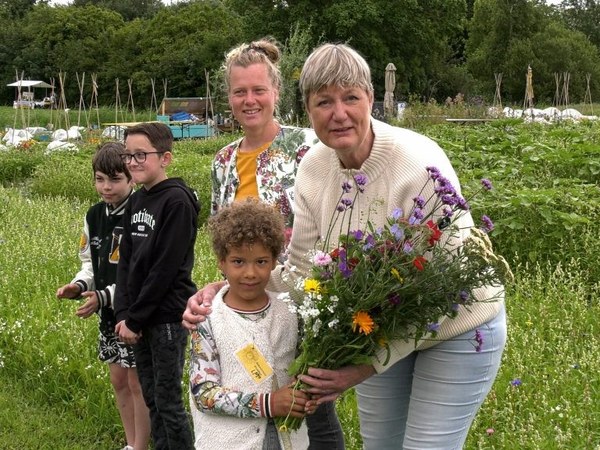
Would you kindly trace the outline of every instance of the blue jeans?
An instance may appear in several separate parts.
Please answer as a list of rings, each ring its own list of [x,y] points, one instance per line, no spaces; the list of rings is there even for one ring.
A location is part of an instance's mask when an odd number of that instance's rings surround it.
[[[180,322],[155,325],[143,328],[142,336],[134,348],[137,371],[145,402],[149,409],[151,422],[151,431],[155,450],[194,450],[193,434],[189,417],[185,409],[182,393],[182,380],[186,346],[188,334]]]
[[[337,416],[334,402],[327,402],[319,406],[314,414],[306,416],[306,422],[308,430],[309,444],[309,450],[344,450],[345,448],[343,432]]]
[[[477,328],[483,336],[483,344],[480,352],[475,351],[474,330],[425,350],[415,352],[395,364],[382,374],[374,375],[356,387],[361,432],[364,448],[370,450],[403,449],[407,450],[442,449],[446,450],[462,448],[475,415],[491,388],[497,374],[506,340],[506,317],[504,307],[495,318]]]

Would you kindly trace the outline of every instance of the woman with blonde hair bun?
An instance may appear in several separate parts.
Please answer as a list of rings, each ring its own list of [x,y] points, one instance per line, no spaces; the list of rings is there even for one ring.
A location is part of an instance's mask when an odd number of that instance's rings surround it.
[[[219,150],[214,158],[211,171],[212,186],[211,215],[215,214],[223,207],[250,197],[259,199],[263,202],[274,206],[282,215],[285,223],[286,247],[291,236],[294,217],[294,207],[293,192],[298,165],[311,146],[319,141],[311,129],[283,125],[275,117],[281,89],[281,75],[278,65],[281,55],[277,42],[270,38],[263,39],[239,45],[228,52],[223,67],[228,99],[234,118],[239,122],[243,131],[243,136]],[[343,434],[338,420],[333,402],[325,402],[314,413],[306,416],[311,449],[333,450],[344,448]],[[210,382],[206,374],[219,369],[212,366],[211,355],[207,355],[206,367],[192,369],[190,375],[191,409],[193,415],[201,414],[194,403],[202,401],[201,397],[209,391],[214,398],[227,398],[217,392],[219,387]],[[277,433],[271,419],[266,433]],[[221,408],[217,402],[214,408]],[[285,251],[281,258],[285,260]],[[195,428],[198,421],[194,420]]]

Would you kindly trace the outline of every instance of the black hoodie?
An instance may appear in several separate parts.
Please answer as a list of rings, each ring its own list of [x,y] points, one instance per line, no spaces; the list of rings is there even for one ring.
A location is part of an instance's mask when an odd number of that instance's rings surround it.
[[[133,194],[128,203],[123,216],[123,235],[121,243],[114,306],[117,323],[125,319],[129,330],[138,333],[143,327],[164,323],[180,322],[189,297],[197,291],[191,277],[194,260],[194,248],[197,232],[197,218],[201,207],[194,192],[180,178],[171,178],[163,181],[148,190],[142,188]]]

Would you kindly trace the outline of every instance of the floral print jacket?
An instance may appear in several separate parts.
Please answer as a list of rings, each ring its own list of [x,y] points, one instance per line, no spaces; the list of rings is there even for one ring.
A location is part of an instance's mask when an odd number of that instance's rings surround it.
[[[293,190],[298,164],[311,146],[319,141],[313,131],[309,129],[287,126],[282,126],[269,148],[258,155],[256,179],[260,201],[277,206],[284,218],[288,234],[291,230],[293,219]],[[234,200],[236,192],[240,182],[236,167],[238,149],[242,138],[221,149],[214,158],[211,172],[212,186],[211,214],[215,214],[221,207],[231,204]]]

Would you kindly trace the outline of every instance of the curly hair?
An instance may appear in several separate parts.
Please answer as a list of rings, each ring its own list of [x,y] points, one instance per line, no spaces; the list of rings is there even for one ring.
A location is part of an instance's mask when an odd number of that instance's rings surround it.
[[[235,202],[230,205],[219,210],[217,214],[209,218],[208,225],[208,230],[211,236],[213,249],[219,261],[224,261],[231,249],[247,245],[260,244],[270,251],[273,257],[277,258],[283,250],[285,241],[283,217],[276,209],[269,205],[252,198],[248,198],[244,201]]]

